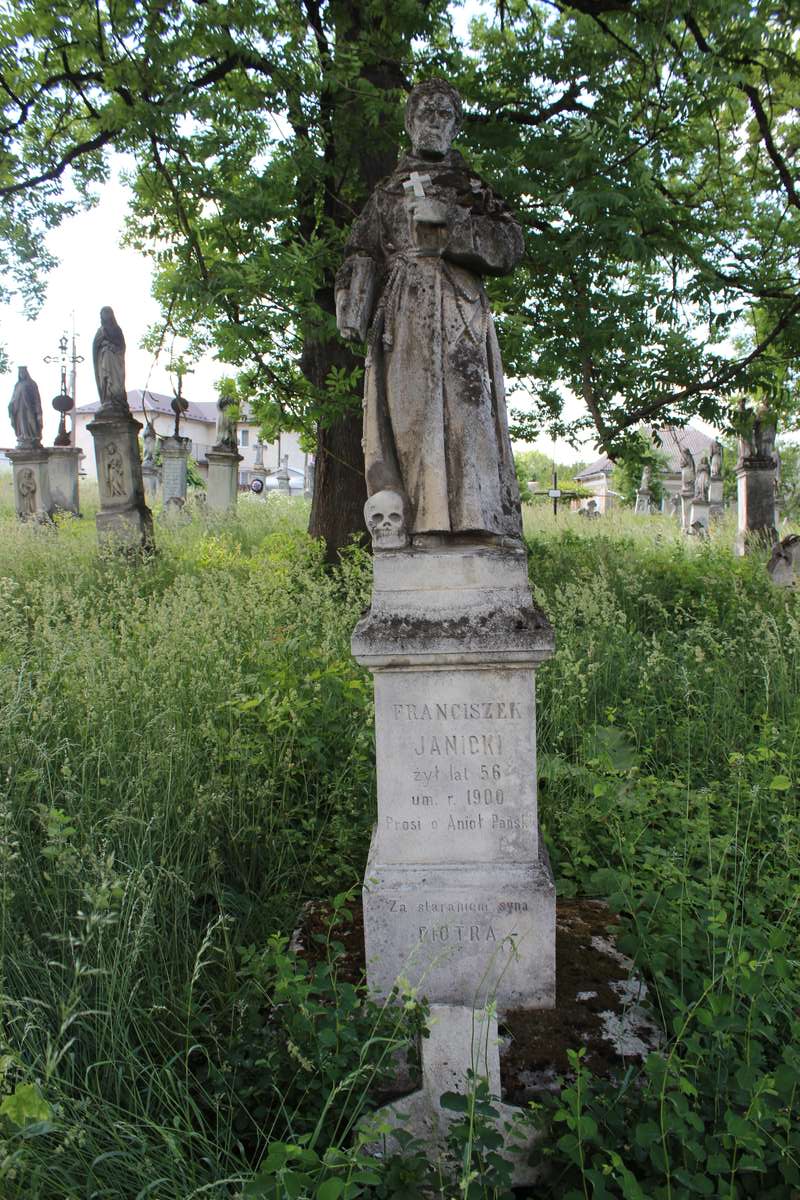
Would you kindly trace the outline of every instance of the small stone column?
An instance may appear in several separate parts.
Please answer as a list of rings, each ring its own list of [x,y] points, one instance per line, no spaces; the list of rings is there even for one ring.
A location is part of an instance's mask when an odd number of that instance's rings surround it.
[[[49,480],[51,500],[54,511],[69,513],[77,517],[81,515],[79,505],[79,466],[83,452],[80,448],[71,446],[56,446],[49,451]]]
[[[138,437],[142,425],[128,413],[101,408],[96,417],[87,427],[94,440],[101,509],[95,518],[99,540],[129,553],[153,548],[152,516],[145,503]]]
[[[386,998],[399,976],[422,988],[431,1003],[480,1008],[496,997],[498,1010],[553,1007],[555,1000],[555,886],[539,832],[537,810],[535,675],[538,665],[553,654],[553,628],[532,602],[523,550],[452,545],[430,550],[375,551],[372,605],[353,631],[352,652],[374,675],[378,813],[365,874],[363,897],[368,985],[374,996]]]
[[[693,489],[681,489],[680,496],[681,510],[680,512],[681,526],[684,532],[688,533],[691,526],[691,508],[694,494]]]
[[[649,515],[652,511],[652,495],[650,491],[639,489],[637,493],[634,511],[636,515]]]
[[[276,473],[275,477],[277,481],[277,487],[278,491],[288,494],[291,492],[291,477],[288,468],[288,454],[281,459],[281,467]]]
[[[770,457],[743,456],[736,467],[738,508],[738,530],[735,543],[736,554],[744,556],[752,544],[771,545],[777,541],[777,531],[775,525],[775,458]]]
[[[231,512],[235,510],[238,498],[238,465],[242,458],[234,449],[218,445],[206,453],[208,465],[207,506],[209,512]]]
[[[40,446],[19,447],[8,451],[8,456],[12,463],[14,499],[17,516],[20,521],[35,521],[41,523],[49,522],[52,512],[52,503],[49,482],[49,461],[51,450]]]
[[[263,451],[264,447],[262,441],[257,441],[255,449],[255,454],[254,463],[250,473],[252,477],[251,482],[251,490],[257,495],[264,495],[265,491],[265,483],[267,475],[267,471],[263,461]],[[260,481],[262,487],[253,486],[256,480]]]
[[[162,495],[165,508],[170,501],[178,501],[185,503],[187,492],[187,470],[191,444],[191,438],[178,436],[169,436],[161,439],[162,462]]]

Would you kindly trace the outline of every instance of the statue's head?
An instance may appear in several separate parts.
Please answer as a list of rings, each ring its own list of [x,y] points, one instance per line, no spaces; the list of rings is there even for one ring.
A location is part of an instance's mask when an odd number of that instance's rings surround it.
[[[367,500],[364,511],[366,523],[372,537],[373,547],[378,550],[404,549],[409,542],[405,500],[402,494],[393,490],[385,489],[373,495]]]
[[[463,119],[463,107],[458,91],[444,79],[434,78],[415,86],[408,97],[405,113],[405,126],[411,140],[414,152],[422,157],[434,159],[441,158],[446,154],[459,130]]]
[[[117,325],[116,319],[112,307],[108,306],[103,306],[100,311],[100,317],[101,325],[106,332],[116,329]]]
[[[20,366],[18,369],[18,379],[21,381],[27,380],[29,376],[28,368],[24,366]]]

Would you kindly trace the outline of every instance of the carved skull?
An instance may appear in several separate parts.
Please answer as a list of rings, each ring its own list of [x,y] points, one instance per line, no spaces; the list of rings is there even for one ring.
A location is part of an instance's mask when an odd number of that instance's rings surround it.
[[[364,509],[366,523],[372,536],[373,548],[381,550],[403,549],[409,545],[404,497],[400,493],[390,490],[382,490],[369,498]]]

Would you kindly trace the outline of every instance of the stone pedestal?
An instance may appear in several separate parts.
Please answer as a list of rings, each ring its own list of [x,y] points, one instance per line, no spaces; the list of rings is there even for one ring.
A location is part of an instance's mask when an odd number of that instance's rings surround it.
[[[174,499],[185,503],[187,492],[187,472],[188,460],[191,447],[191,438],[177,436],[164,437],[161,442],[162,458],[162,495],[164,506]]]
[[[80,516],[79,501],[79,466],[83,451],[76,447],[54,447],[49,452],[49,484],[53,510]]]
[[[750,544],[757,543],[764,545],[774,544],[777,539],[775,504],[775,461],[771,458],[748,457],[741,460],[736,470],[737,481],[738,515],[738,528],[735,546],[737,554],[741,556],[747,553]]]
[[[291,493],[291,477],[287,468],[284,464],[276,473],[277,487],[277,491],[287,494]]]
[[[97,416],[87,427],[94,441],[101,509],[95,519],[100,542],[113,545],[126,552],[152,549],[153,542],[152,516],[145,503],[138,437],[142,425],[127,413],[105,412],[101,409]]]
[[[637,493],[634,511],[636,515],[649,515],[652,511],[652,496],[650,492],[639,490]]]
[[[160,468],[153,462],[144,461],[141,467],[145,497],[148,502],[154,502],[157,496],[160,482]]]
[[[681,509],[680,514],[681,526],[684,532],[688,532],[691,524],[690,517],[691,508],[693,497],[693,491],[688,491],[682,490],[680,494]]]
[[[724,514],[723,491],[723,481],[722,477],[711,477],[709,484],[709,515],[712,520],[720,517]]]
[[[208,464],[207,507],[210,512],[230,512],[235,509],[238,497],[238,465],[242,458],[235,450],[219,447],[206,452]]]
[[[364,883],[364,914],[368,983],[374,995],[385,998],[401,976],[434,1003],[479,1008],[496,998],[498,1009],[552,1007],[555,999],[555,891],[551,871],[538,835],[534,671],[554,651],[553,629],[532,603],[525,554],[519,550],[450,546],[435,550],[375,551],[372,606],[353,632],[353,656],[372,671],[375,685],[378,812]]]
[[[688,532],[700,536],[708,536],[710,506],[708,501],[695,498],[691,501],[690,514],[690,526]]]
[[[49,481],[49,461],[51,449],[39,447],[20,447],[8,451],[8,456],[12,463],[14,498],[15,507],[19,521],[33,520],[42,523],[49,522],[52,511],[52,504]]]

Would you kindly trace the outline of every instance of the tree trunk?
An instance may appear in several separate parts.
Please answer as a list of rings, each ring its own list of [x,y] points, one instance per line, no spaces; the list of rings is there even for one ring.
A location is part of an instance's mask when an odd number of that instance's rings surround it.
[[[339,550],[348,544],[356,532],[366,537],[363,509],[367,497],[361,441],[362,433],[362,418],[360,413],[355,413],[328,425],[318,427],[314,488],[309,530],[312,536],[324,538],[326,546],[326,561],[334,562],[337,558]]]

